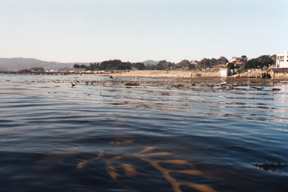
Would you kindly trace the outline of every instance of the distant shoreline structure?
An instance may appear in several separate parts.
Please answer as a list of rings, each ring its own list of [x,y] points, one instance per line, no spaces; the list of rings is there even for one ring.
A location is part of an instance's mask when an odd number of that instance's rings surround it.
[[[73,72],[34,72],[28,71],[30,72],[13,71],[0,71],[0,74],[7,74],[24,75],[79,75],[92,74],[90,73]],[[106,74],[107,75],[111,74],[111,71],[110,73],[108,72],[100,72],[102,73],[98,73],[98,75],[102,74]],[[97,73],[93,73],[93,75],[97,75]]]
[[[189,79],[198,78],[248,78],[246,79],[255,78],[268,78],[272,77],[274,79],[288,79],[288,72],[286,76],[286,74],[282,72],[275,71],[275,68],[268,72],[260,69],[254,70],[253,69],[243,74],[238,74],[231,76],[222,76],[221,71],[208,71],[204,72],[198,71],[174,71],[152,70],[148,70],[128,71],[130,72],[124,71],[107,71],[95,73],[71,72],[24,72],[4,71],[0,71],[0,74],[26,75],[43,75],[74,76],[105,76],[126,77],[130,77],[153,78],[191,78]]]

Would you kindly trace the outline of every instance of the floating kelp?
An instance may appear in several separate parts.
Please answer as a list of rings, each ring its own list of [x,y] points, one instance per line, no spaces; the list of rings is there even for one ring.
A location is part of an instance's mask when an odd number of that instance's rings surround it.
[[[172,85],[177,88],[181,88],[185,86],[182,84],[178,84],[176,85]]]
[[[137,177],[139,174],[135,166],[127,163],[123,163],[119,166],[117,166],[117,162],[122,161],[128,158],[135,158],[139,159],[148,163],[162,174],[165,179],[171,184],[172,188],[175,192],[182,192],[181,186],[185,186],[202,192],[208,191],[212,192],[216,192],[216,190],[208,185],[195,183],[190,181],[188,182],[184,182],[173,177],[173,173],[178,173],[187,175],[191,175],[195,177],[200,176],[204,177],[204,173],[202,171],[195,169],[193,164],[188,161],[179,159],[168,159],[173,154],[170,152],[155,152],[156,147],[146,147],[140,151],[133,153],[129,153],[116,156],[111,158],[107,158],[103,155],[103,151],[101,149],[97,157],[87,160],[83,160],[77,164],[76,169],[83,169],[90,165],[87,163],[90,163],[99,160],[106,162],[105,169],[106,167],[106,172],[112,179],[116,180],[120,178],[120,174],[124,172],[127,175],[133,177]],[[176,165],[183,166],[187,166],[180,169],[168,169],[162,166],[162,164]],[[113,144],[116,142],[112,142],[109,144]]]
[[[134,82],[127,82],[123,85],[128,86],[139,86],[141,84]]]
[[[255,166],[258,167],[265,169],[264,170],[274,169],[272,170],[274,170],[278,167],[280,167],[287,166],[286,162],[284,165],[283,162],[283,161],[277,164],[276,161],[274,163],[270,163],[270,165],[267,160],[265,163],[262,162],[258,164],[256,161]]]
[[[280,91],[282,89],[278,88],[273,88],[272,91]]]

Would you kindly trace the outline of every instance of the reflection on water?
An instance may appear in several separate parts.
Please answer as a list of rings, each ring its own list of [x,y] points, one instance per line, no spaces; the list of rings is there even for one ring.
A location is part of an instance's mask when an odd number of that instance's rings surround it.
[[[231,80],[216,79],[203,81],[199,79],[171,79],[117,78],[101,77],[0,75],[0,181],[1,191],[139,191],[143,192],[154,191],[182,192],[191,191],[287,191],[287,183],[288,167],[283,165],[288,161],[287,131],[288,113],[288,85],[269,80]],[[128,85],[127,81],[138,85]],[[262,163],[267,161],[279,163]]]

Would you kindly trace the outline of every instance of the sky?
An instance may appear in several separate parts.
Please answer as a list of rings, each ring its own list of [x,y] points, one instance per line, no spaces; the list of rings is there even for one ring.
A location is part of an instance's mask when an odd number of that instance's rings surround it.
[[[223,55],[228,59],[245,55],[250,59],[262,55],[272,55],[288,50],[288,0],[282,0],[0,0],[0,58],[10,58],[15,57],[34,58],[47,61],[68,62],[98,62],[113,59],[121,59],[122,61],[139,62],[147,60],[165,60],[177,63],[184,59],[193,60],[200,60],[204,58],[219,58]]]

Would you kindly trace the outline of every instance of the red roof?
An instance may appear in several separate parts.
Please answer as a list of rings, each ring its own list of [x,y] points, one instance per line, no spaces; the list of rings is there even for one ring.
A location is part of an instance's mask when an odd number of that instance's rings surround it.
[[[223,64],[217,64],[219,65],[214,65],[213,68],[223,68],[227,65]]]
[[[245,65],[245,62],[236,62],[235,65]]]

